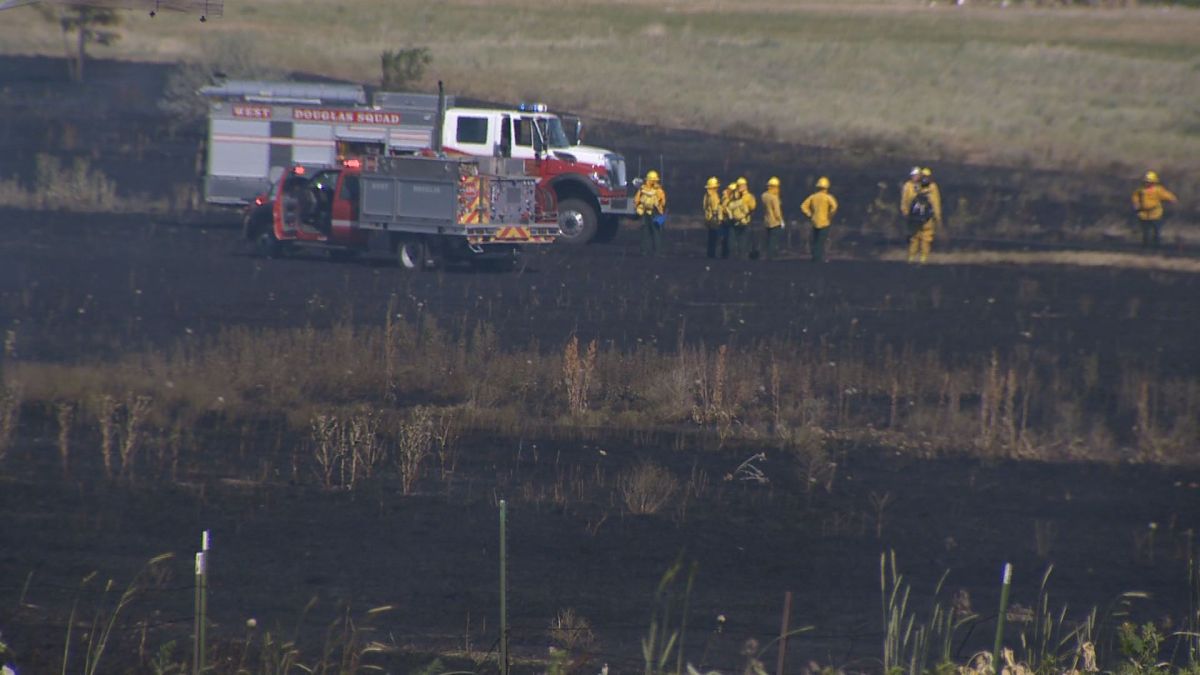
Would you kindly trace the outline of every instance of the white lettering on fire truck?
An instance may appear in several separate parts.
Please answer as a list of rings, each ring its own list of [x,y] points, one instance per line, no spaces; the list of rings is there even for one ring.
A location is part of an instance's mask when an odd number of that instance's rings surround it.
[[[272,115],[272,108],[268,106],[244,105],[236,104],[232,106],[232,113],[234,117],[258,119],[270,119]]]
[[[401,114],[392,112],[344,110],[304,108],[293,108],[292,115],[294,120],[333,123],[384,125],[401,125]]]

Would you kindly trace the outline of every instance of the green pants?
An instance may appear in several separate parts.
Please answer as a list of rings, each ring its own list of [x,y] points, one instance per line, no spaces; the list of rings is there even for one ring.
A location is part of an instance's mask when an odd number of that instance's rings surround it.
[[[783,237],[783,227],[777,227],[765,229],[763,253],[768,260],[773,259],[777,254],[780,243]]]
[[[1142,236],[1142,249],[1158,249],[1161,245],[1161,235],[1163,219],[1157,219],[1155,220],[1139,220]]]
[[[812,228],[811,243],[812,262],[824,262],[825,258],[825,247],[829,231],[829,227],[819,228]]]
[[[647,213],[641,216],[642,225],[641,252],[643,256],[657,256],[661,248],[661,228],[653,222],[656,214],[652,213]]]
[[[734,258],[745,259],[749,258],[751,246],[751,240],[748,226],[734,225],[731,229],[731,250]]]

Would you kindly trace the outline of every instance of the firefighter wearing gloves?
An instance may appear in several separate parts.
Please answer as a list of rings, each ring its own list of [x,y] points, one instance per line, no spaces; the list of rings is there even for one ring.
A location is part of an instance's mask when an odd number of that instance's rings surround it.
[[[939,188],[932,178],[932,171],[928,168],[922,168],[918,186],[907,204],[902,204],[902,209],[906,215],[909,241],[907,259],[909,263],[918,262],[922,264],[927,262],[936,230],[942,223],[942,206]]]
[[[777,251],[779,240],[782,236],[784,224],[780,194],[780,180],[776,177],[771,177],[767,183],[767,190],[760,196],[763,206],[765,231],[764,252],[766,259],[773,259]]]
[[[746,259],[750,257],[751,242],[749,233],[753,214],[757,206],[757,202],[748,189],[748,181],[743,176],[736,181],[736,189],[728,205],[729,217],[732,224],[732,247],[734,256],[739,258]]]
[[[1177,203],[1177,197],[1160,183],[1158,174],[1154,171],[1148,171],[1144,178],[1143,186],[1134,192],[1132,196],[1133,209],[1142,231],[1142,249],[1154,248],[1160,247],[1161,231],[1165,215],[1164,202]]]
[[[720,245],[722,257],[727,258],[729,254],[728,228],[725,217],[725,210],[722,197],[719,192],[721,182],[715,177],[710,177],[706,183],[704,196],[702,200],[702,209],[707,236],[706,255],[711,259],[716,258],[718,245]]]
[[[812,226],[811,245],[812,262],[825,262],[824,251],[830,225],[838,207],[838,201],[829,193],[830,183],[828,177],[822,177],[816,182],[817,191],[804,200],[801,206],[802,213],[809,218]]]
[[[644,256],[652,255],[657,256],[661,246],[661,231],[664,220],[666,208],[666,194],[661,186],[659,174],[651,169],[646,175],[644,182],[638,191],[635,200],[635,211],[642,223],[642,230],[641,251]]]

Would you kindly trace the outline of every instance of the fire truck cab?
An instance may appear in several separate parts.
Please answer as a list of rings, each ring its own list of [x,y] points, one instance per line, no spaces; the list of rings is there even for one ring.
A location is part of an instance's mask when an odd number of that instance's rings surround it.
[[[577,119],[569,129],[560,117],[549,112],[544,104],[523,104],[515,110],[484,108],[451,107],[446,112],[442,132],[442,147],[448,152],[479,156],[493,156],[525,160],[529,174],[541,177],[542,185],[553,191],[557,199],[563,242],[582,243],[594,240],[605,241],[614,237],[619,226],[619,218],[632,214],[631,200],[628,198],[625,159],[617,153],[580,143],[581,126]]]

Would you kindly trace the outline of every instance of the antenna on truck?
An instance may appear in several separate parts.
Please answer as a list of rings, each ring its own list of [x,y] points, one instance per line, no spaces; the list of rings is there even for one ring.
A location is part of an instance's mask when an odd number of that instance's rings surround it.
[[[437,112],[434,131],[434,135],[432,147],[435,153],[440,157],[443,152],[442,140],[444,129],[446,106],[446,102],[443,81],[439,80],[438,85]]]

